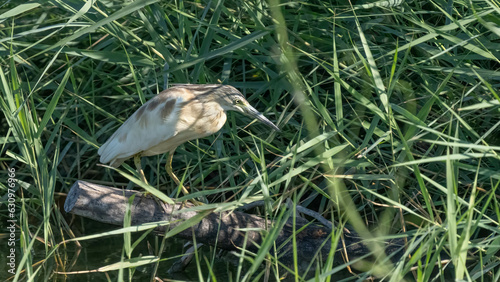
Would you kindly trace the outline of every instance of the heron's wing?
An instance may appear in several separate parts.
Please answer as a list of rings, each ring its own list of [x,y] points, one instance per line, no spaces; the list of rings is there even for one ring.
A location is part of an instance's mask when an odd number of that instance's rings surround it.
[[[143,105],[130,117],[118,129],[101,147],[98,152],[101,163],[110,163],[111,166],[118,166],[120,163],[138,153],[144,151],[169,139],[176,135],[176,126],[181,103],[188,97],[181,90],[171,88],[159,94]]]

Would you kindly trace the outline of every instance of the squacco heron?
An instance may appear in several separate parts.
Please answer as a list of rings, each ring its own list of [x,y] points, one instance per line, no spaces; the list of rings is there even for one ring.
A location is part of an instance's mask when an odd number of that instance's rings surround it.
[[[144,104],[121,125],[118,129],[101,147],[98,151],[101,163],[109,163],[113,167],[117,167],[129,158],[134,157],[134,162],[143,182],[147,182],[141,166],[141,157],[167,153],[166,171],[179,187],[181,183],[172,170],[172,159],[175,148],[187,141],[208,136],[219,131],[225,123],[227,111],[236,111],[258,120],[279,132],[279,128],[275,125],[248,103],[241,93],[234,87],[227,85],[208,84],[204,85],[187,85],[177,85],[162,92]],[[181,189],[185,195],[189,193],[183,185]]]

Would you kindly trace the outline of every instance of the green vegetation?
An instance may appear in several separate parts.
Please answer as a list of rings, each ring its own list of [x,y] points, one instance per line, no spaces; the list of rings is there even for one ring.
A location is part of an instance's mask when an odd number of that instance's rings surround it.
[[[116,187],[135,188],[132,181],[112,169],[100,167],[97,148],[143,103],[173,83],[228,83],[240,89],[252,104],[283,130],[270,133],[268,128],[232,112],[221,133],[180,146],[174,156],[174,170],[199,198],[229,210],[260,199],[266,204],[254,211],[272,221],[262,250],[278,249],[271,239],[286,220],[301,215],[286,207],[287,200],[317,212],[335,224],[332,240],[338,239],[344,224],[362,236],[373,255],[353,262],[318,257],[307,271],[295,265],[281,268],[276,256],[264,251],[254,254],[244,251],[226,255],[236,257],[237,265],[219,258],[219,250],[208,245],[196,251],[187,279],[247,281],[288,279],[321,281],[362,280],[372,277],[393,281],[421,281],[453,279],[475,281],[498,281],[500,277],[500,156],[500,1],[492,0],[381,1],[364,5],[342,1],[265,2],[257,1],[56,1],[9,2],[0,7],[0,105],[3,115],[1,125],[1,233],[9,223],[9,199],[15,199],[16,239],[16,275],[3,271],[0,277],[16,280],[125,280],[180,277],[168,275],[167,270],[182,254],[180,242],[153,237],[149,229],[131,233],[129,217],[125,220],[123,232],[108,233],[121,227],[98,225],[90,219],[72,217],[63,211],[64,195],[77,179]],[[164,171],[165,156],[143,158],[146,176],[151,185],[174,199],[178,191]],[[405,256],[394,261],[383,255],[383,239],[407,238]],[[8,193],[8,168],[15,168],[15,193]],[[131,161],[118,169],[139,179]],[[96,270],[100,271],[66,276],[61,272]],[[2,239],[1,252],[9,255],[7,241]],[[81,239],[61,244],[72,237]]]

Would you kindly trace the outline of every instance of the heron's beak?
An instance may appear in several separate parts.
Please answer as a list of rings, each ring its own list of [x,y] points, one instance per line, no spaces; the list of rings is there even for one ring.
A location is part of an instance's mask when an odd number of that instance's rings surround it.
[[[248,115],[248,116],[256,119],[270,127],[274,130],[280,132],[280,129],[263,115],[263,114],[257,111],[256,109],[249,105],[245,106],[247,107],[243,107],[244,109],[245,114]]]

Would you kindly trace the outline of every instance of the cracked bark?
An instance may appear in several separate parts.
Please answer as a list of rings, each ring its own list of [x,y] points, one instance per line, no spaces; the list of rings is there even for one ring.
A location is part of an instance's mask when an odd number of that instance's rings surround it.
[[[154,229],[157,235],[164,235],[167,228],[171,230],[186,220],[196,216],[199,212],[186,210],[193,206],[189,203],[183,206],[179,204],[173,205],[166,204],[162,207],[152,198],[143,196],[136,191],[103,186],[83,181],[77,181],[72,185],[64,206],[66,212],[92,219],[101,222],[119,226],[123,226],[123,219],[129,199],[133,194],[137,194],[131,206],[131,217],[132,225],[161,221],[170,221],[170,226],[160,226]],[[273,226],[275,222],[254,215],[236,211],[214,213],[209,210],[205,216],[195,225],[176,234],[175,237],[190,240],[195,236],[197,243],[201,243],[232,251],[238,251],[244,248],[249,251],[257,252],[264,236],[269,233],[269,226]],[[295,234],[300,267],[307,267],[312,260],[326,260],[331,248],[330,236],[331,231],[325,227],[297,221],[296,228],[299,232]],[[350,260],[371,253],[354,232],[344,232],[343,239],[336,248],[336,261],[343,261],[346,253]],[[292,240],[293,228],[290,219],[278,233],[275,240],[275,245],[278,249],[278,256],[281,262],[288,266],[293,264]],[[402,240],[386,243],[386,252],[389,254],[399,252],[393,259],[399,259],[402,252]],[[245,236],[247,236],[247,241],[245,247]],[[269,252],[273,253],[273,247]]]

